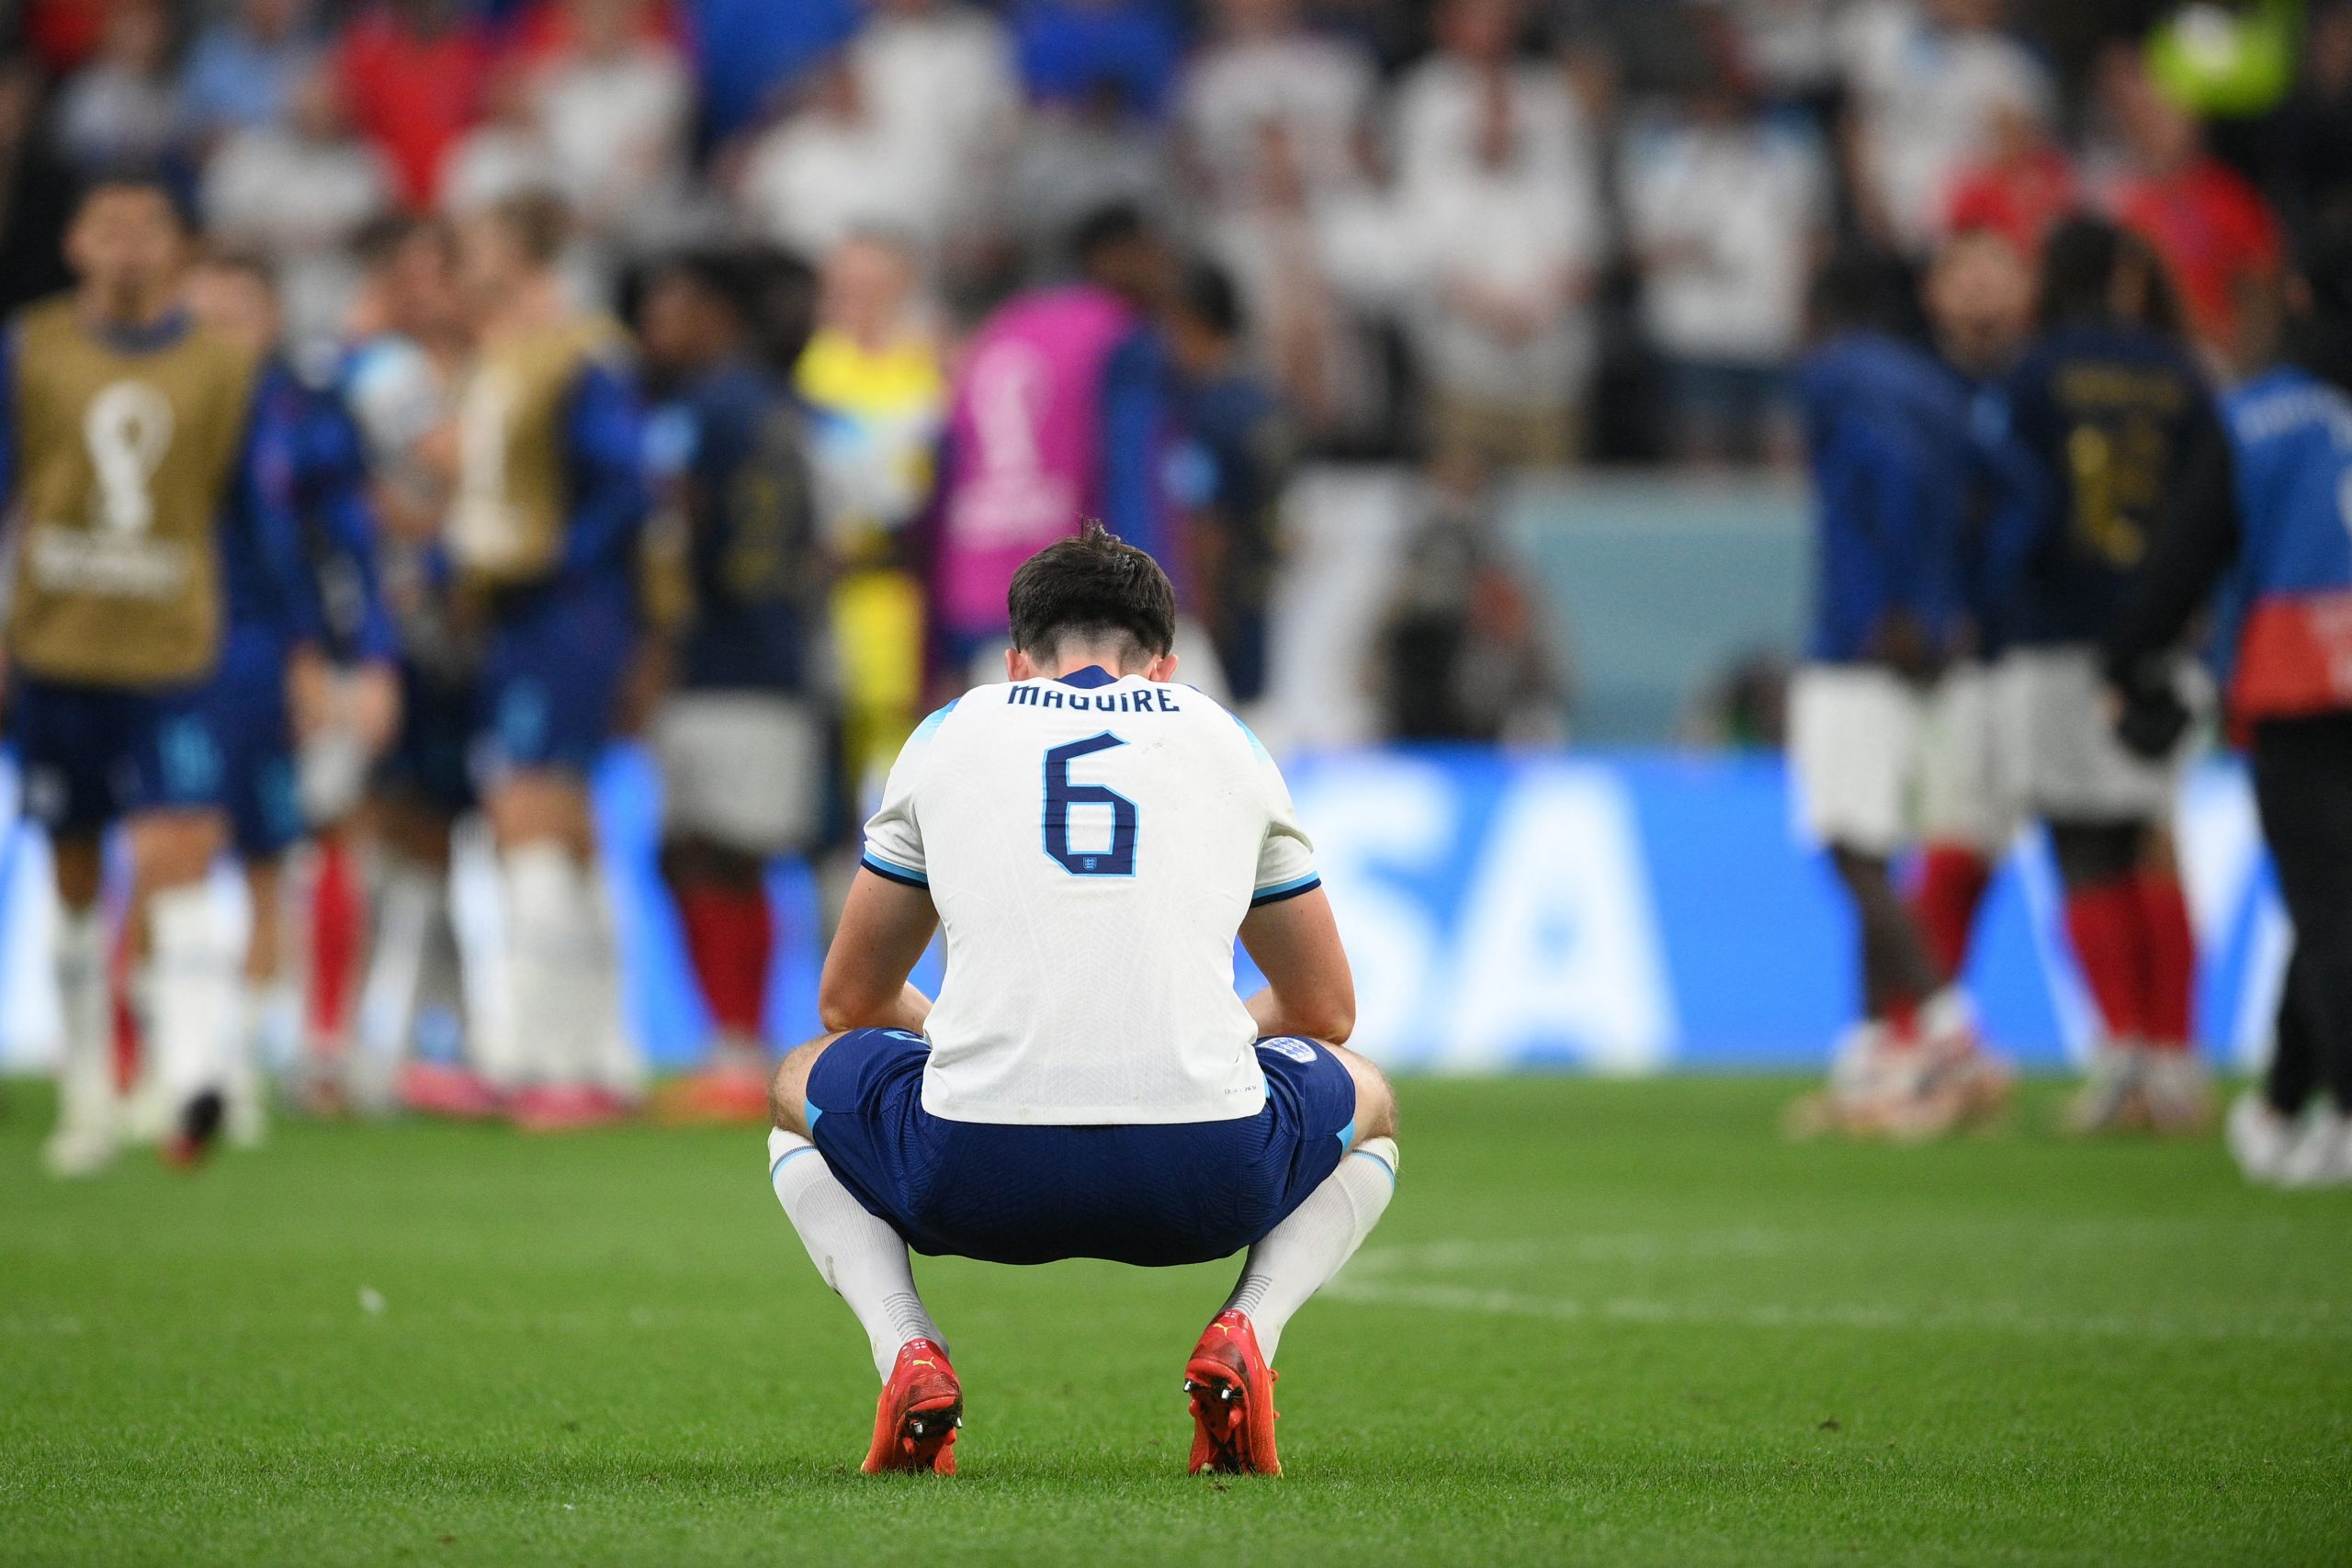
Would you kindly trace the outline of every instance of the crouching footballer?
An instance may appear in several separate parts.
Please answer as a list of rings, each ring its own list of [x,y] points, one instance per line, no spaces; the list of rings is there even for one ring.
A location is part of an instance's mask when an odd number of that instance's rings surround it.
[[[953,1471],[964,1399],[943,1337],[915,1291],[909,1249],[1016,1265],[1086,1256],[1151,1267],[1204,1262],[1248,1249],[1239,1280],[1193,1350],[1182,1375],[1195,1425],[1191,1470],[1279,1474],[1271,1368],[1286,1322],[1352,1255],[1388,1205],[1397,1172],[1395,1098],[1376,1067],[1340,1047],[1354,1021],[1352,975],[1280,773],[1246,727],[1195,690],[1172,683],[1173,592],[1151,558],[1094,526],[1029,558],[1010,586],[1009,684],[977,688],[924,721],[895,762],[822,975],[820,1009],[830,1033],[788,1054],[774,1079],[773,1189],[820,1273],[861,1320],[884,1383],[865,1471]],[[934,1003],[907,978],[937,927],[945,931],[946,978]],[[1232,987],[1236,934],[1270,983],[1246,1004]]]

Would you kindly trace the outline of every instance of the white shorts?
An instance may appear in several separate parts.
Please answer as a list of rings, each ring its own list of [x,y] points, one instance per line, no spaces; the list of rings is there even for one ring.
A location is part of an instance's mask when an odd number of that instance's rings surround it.
[[[1799,827],[1815,841],[1877,855],[1890,855],[1908,840],[1927,702],[1921,692],[1883,668],[1859,665],[1812,664],[1801,667],[1792,677],[1789,698],[1788,741]]]
[[[1999,744],[2013,769],[2022,809],[2040,818],[2098,823],[2165,821],[2172,814],[2179,779],[2195,744],[2194,725],[2171,757],[2154,761],[2126,750],[2115,734],[2109,696],[2094,650],[2081,646],[2020,649],[2005,656],[1998,670]],[[2211,708],[2211,688],[2184,660],[2178,676],[2183,695],[2194,711]]]
[[[765,855],[808,848],[818,838],[826,803],[826,739],[817,707],[806,700],[757,692],[687,692],[667,698],[654,716],[649,739],[663,781],[663,829],[670,836],[700,836],[748,853]]]
[[[1980,662],[1955,665],[1939,680],[1927,702],[1925,724],[1918,761],[1917,815],[1920,839],[1927,843],[1966,846],[1993,860],[2004,855],[2023,822],[2010,756],[2001,743],[1995,669]]]

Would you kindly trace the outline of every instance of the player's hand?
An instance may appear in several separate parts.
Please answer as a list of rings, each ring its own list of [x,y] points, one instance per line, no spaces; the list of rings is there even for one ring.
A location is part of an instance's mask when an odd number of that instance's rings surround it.
[[[346,720],[367,756],[381,756],[390,747],[400,727],[402,694],[395,669],[390,664],[378,663],[362,666],[351,675],[344,698]]]
[[[2134,755],[2154,762],[2172,756],[2193,721],[2194,715],[2168,675],[2152,671],[2142,677],[2127,680],[2110,688],[2110,720],[2119,741]]]
[[[292,727],[298,740],[312,737],[334,722],[337,705],[334,670],[322,651],[313,646],[297,646],[288,658],[287,671],[287,697]]]
[[[1873,629],[1865,649],[1873,661],[1883,664],[1900,678],[1917,686],[1931,682],[1940,671],[1941,659],[1935,639],[1919,618],[1904,610],[1887,613]]]
[[[669,640],[656,636],[643,638],[625,674],[616,721],[617,733],[627,736],[642,734],[675,682],[676,655]]]

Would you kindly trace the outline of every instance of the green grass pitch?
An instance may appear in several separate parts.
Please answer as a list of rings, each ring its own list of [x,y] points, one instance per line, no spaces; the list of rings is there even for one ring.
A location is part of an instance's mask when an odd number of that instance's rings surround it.
[[[874,1392],[862,1336],[815,1278],[764,1186],[759,1135],[639,1130],[557,1141],[453,1126],[284,1127],[271,1148],[176,1178],[141,1159],[86,1185],[53,1186],[34,1173],[47,1096],[19,1085],[0,1124],[0,1562],[212,1563],[1250,1564],[2328,1562],[2352,1562],[2352,1195],[2249,1191],[2213,1145],[2068,1144],[2046,1133],[2056,1090],[2036,1088],[2011,1133],[1918,1149],[1783,1143],[1773,1129],[1789,1082],[1408,1082],[1401,1193],[1363,1255],[1285,1339],[1282,1480],[1188,1480],[1181,1360],[1232,1270],[918,1266],[956,1351],[970,1405],[959,1479],[859,1476]]]

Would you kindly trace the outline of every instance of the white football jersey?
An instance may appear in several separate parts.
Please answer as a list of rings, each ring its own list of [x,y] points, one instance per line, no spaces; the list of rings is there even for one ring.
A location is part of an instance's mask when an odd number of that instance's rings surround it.
[[[1245,726],[1196,689],[1088,668],[1062,677],[977,688],[926,720],[901,751],[865,836],[864,867],[881,876],[928,888],[944,928],[946,976],[925,1030],[931,1050],[922,1095],[926,1110],[950,1121],[1028,1124],[1179,1123],[1255,1116],[1266,1100],[1251,1017],[1234,989],[1233,946],[1248,910],[1320,885],[1281,773]]]

